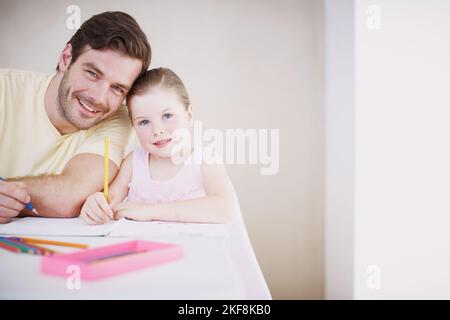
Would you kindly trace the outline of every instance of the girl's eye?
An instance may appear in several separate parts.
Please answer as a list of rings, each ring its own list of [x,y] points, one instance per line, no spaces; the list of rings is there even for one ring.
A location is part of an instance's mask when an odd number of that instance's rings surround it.
[[[140,126],[144,126],[150,123],[149,120],[142,120],[138,122],[139,127]]]
[[[169,119],[173,117],[173,114],[169,113],[167,113],[163,114],[163,117],[162,117],[164,120]]]
[[[86,70],[89,75],[94,78],[97,79],[98,77],[96,73],[90,70]]]

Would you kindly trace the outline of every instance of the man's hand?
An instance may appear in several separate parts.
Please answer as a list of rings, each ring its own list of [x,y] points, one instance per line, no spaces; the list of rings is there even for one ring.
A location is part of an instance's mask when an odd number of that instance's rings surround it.
[[[21,211],[25,208],[25,203],[30,202],[30,197],[27,191],[24,183],[18,182],[12,182],[0,181],[0,223],[7,223],[11,221],[11,219],[19,215]]]

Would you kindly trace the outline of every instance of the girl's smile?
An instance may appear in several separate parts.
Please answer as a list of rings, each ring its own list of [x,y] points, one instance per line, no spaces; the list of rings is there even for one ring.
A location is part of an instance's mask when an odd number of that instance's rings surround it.
[[[167,139],[159,140],[155,142],[153,142],[153,146],[154,145],[158,148],[162,148],[168,145],[172,140],[171,138],[169,139]]]

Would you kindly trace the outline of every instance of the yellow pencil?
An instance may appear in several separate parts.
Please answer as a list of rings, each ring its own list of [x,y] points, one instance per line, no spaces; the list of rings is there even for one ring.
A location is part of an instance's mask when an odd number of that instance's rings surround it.
[[[107,136],[105,136],[104,145],[105,149],[104,150],[104,196],[107,201],[108,201],[108,191],[109,177],[108,172],[109,152],[109,140]]]

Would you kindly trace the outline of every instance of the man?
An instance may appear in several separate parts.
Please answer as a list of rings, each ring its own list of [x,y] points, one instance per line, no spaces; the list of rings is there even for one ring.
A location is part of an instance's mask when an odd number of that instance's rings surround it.
[[[105,135],[109,137],[110,149],[109,178],[113,178],[117,172],[131,131],[126,108],[123,104],[125,98],[133,83],[150,66],[151,48],[144,33],[132,17],[122,12],[104,12],[86,21],[66,45],[60,55],[56,75],[51,77],[35,73],[8,69],[0,69],[0,177],[7,179],[0,182],[0,223],[6,223],[20,214],[35,215],[23,205],[30,201],[42,217],[77,217],[87,196],[103,188],[103,143]]]

